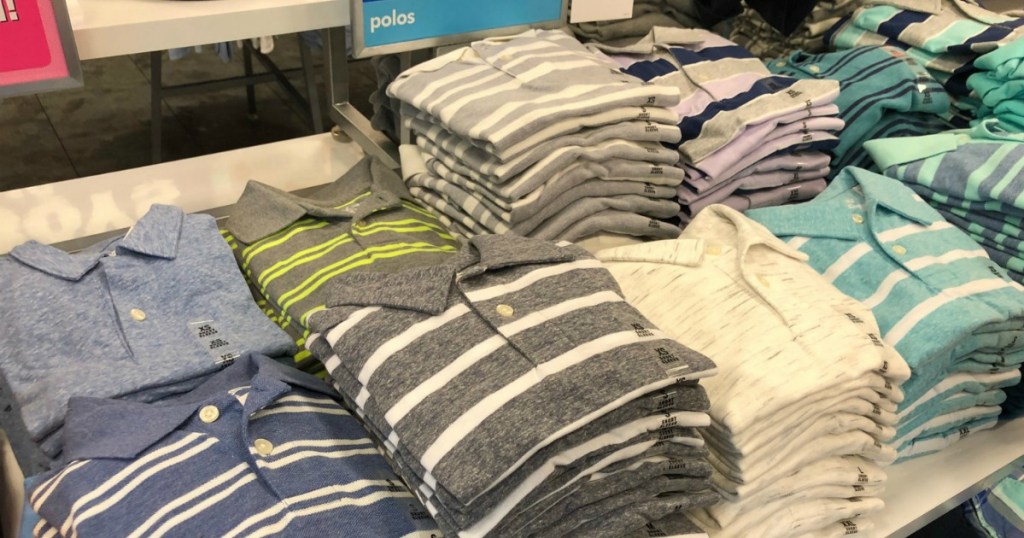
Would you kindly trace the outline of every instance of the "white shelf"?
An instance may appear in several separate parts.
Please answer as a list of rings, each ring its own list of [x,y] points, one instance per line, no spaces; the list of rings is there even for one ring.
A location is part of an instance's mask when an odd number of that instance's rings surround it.
[[[72,23],[80,59],[90,59],[154,51],[268,35],[273,35],[349,25],[349,0],[218,0],[196,1],[156,0],[77,0],[78,6],[71,6]]]
[[[997,427],[969,436],[941,452],[895,465],[888,469],[887,491],[883,498],[886,504],[884,511],[873,517],[876,527],[873,536],[902,538],[908,536],[974,495],[998,482],[1017,464],[1024,462],[1024,418],[1000,423]]]
[[[337,179],[364,155],[358,144],[335,141],[330,134],[321,134],[182,160],[0,193],[0,253],[5,253],[15,246],[30,239],[45,243],[55,243],[129,227],[155,203],[172,204],[192,212],[230,205],[236,202],[250,178],[290,191],[327,183]]]

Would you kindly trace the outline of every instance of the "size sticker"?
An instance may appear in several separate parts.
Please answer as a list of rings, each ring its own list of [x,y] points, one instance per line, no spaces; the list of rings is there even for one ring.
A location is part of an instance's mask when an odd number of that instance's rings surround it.
[[[216,364],[230,364],[241,355],[237,342],[213,320],[205,320],[188,323],[189,330],[203,348],[214,360]]]

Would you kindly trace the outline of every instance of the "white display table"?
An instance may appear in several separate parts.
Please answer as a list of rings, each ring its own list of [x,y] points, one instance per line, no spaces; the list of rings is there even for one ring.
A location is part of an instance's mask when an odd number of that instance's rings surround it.
[[[143,215],[153,203],[178,205],[190,213],[230,205],[239,198],[247,181],[251,178],[290,191],[327,183],[337,179],[364,155],[356,143],[338,141],[327,133],[171,162],[0,193],[0,253],[5,253],[15,246],[30,239],[46,243],[57,243],[127,228]]]
[[[348,0],[217,0],[195,1],[165,0],[78,0],[78,9],[72,10],[72,22],[80,58],[84,60],[235,40],[264,35],[274,35],[348,25],[350,21]]]
[[[911,534],[979,492],[993,485],[1004,477],[1017,465],[1024,463],[1024,418],[1002,423],[992,429],[973,434],[941,452],[895,465],[888,469],[887,491],[883,498],[886,504],[885,510],[874,517],[876,528],[872,536],[902,538]]]

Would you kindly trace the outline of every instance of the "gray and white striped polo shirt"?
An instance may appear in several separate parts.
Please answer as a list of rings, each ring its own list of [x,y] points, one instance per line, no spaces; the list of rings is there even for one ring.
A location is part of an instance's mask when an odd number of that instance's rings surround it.
[[[325,364],[330,373],[342,368],[363,386],[353,399],[360,406],[372,397],[393,430],[389,440],[417,459],[427,474],[427,486],[441,485],[464,504],[488,491],[545,446],[641,396],[678,382],[710,376],[716,371],[713,362],[666,337],[623,299],[617,284],[599,262],[580,248],[507,235],[483,235],[475,237],[449,262],[388,273],[349,273],[332,282],[328,308],[309,319],[314,331],[329,342],[337,356]]]
[[[560,132],[551,132],[549,138],[577,130],[589,124],[595,126],[639,118],[644,112],[639,107],[669,107],[679,102],[678,88],[651,85],[624,74],[589,51],[574,38],[558,30],[530,30],[514,37],[489,39],[476,42],[405,71],[388,87],[388,94],[432,116],[454,133],[493,153],[504,151],[546,127],[567,120]],[[588,122],[586,118],[613,109],[620,109],[625,113],[601,119],[600,123]]]

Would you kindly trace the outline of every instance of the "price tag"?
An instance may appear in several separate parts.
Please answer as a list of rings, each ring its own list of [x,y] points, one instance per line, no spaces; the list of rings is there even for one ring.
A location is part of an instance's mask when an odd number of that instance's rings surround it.
[[[62,0],[0,0],[0,97],[34,93],[81,86],[81,70],[66,6]]]

